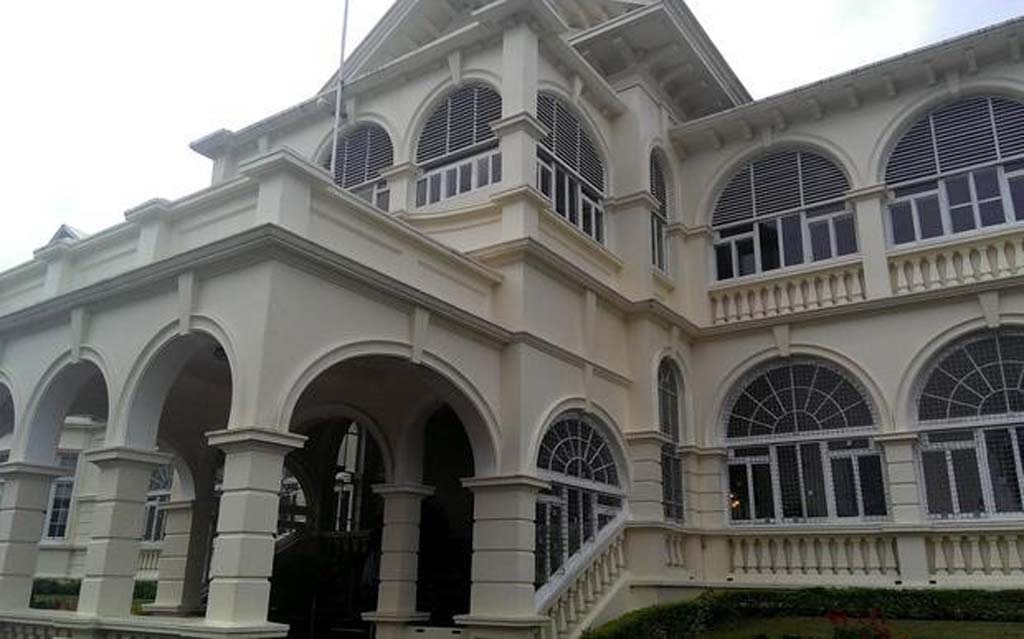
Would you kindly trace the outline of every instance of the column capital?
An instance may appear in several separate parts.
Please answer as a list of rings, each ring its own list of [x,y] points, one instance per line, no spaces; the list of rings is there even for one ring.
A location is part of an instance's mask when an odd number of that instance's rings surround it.
[[[550,131],[537,117],[526,111],[522,111],[502,118],[492,123],[491,127],[498,139],[517,132],[524,132],[532,138],[538,141],[549,135]]]
[[[902,432],[897,432],[883,433],[874,437],[875,441],[881,444],[897,444],[904,443],[913,444],[919,440],[919,433],[910,431],[906,431]]]
[[[227,452],[232,452],[255,449],[264,449],[284,451],[303,447],[307,437],[288,432],[256,427],[246,427],[214,431],[207,434],[208,444]]]
[[[673,441],[670,437],[659,429],[646,429],[648,430],[632,431],[624,433],[624,437],[628,444],[647,444],[652,443],[662,445],[672,445]]]
[[[858,188],[852,189],[846,193],[846,200],[853,202],[869,199],[881,199],[887,192],[887,186],[883,183],[880,184],[870,185]]]
[[[408,162],[402,162],[380,171],[380,177],[389,180],[393,179],[406,178],[410,179],[416,176],[420,170],[414,163]]]
[[[536,491],[547,489],[550,483],[537,477],[523,474],[515,474],[511,475],[462,478],[462,486],[474,492],[482,492],[490,490],[515,489],[526,489]]]
[[[659,208],[660,204],[652,194],[646,190],[642,190],[609,199],[607,203],[607,208],[612,212],[617,212],[623,210],[632,208],[641,209],[647,212],[655,211]]]
[[[407,496],[425,498],[431,496],[435,493],[435,487],[417,484],[376,484],[371,487],[374,493],[385,497],[392,496]]]
[[[26,477],[59,477],[67,474],[67,470],[59,467],[29,463],[30,462],[10,461],[0,465],[0,479],[16,479]]]
[[[87,461],[101,467],[108,466],[123,465],[160,466],[170,463],[174,459],[172,455],[152,450],[145,450],[122,446],[113,446],[84,451],[83,458]]]

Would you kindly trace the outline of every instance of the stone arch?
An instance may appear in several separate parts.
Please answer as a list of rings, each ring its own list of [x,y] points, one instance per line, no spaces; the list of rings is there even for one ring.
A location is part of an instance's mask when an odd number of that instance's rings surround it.
[[[416,161],[416,154],[418,143],[424,127],[429,118],[451,92],[471,84],[479,84],[487,87],[495,92],[504,100],[501,88],[501,79],[495,73],[482,69],[463,69],[460,84],[454,84],[449,74],[435,84],[417,106],[412,115],[406,136],[401,140],[401,146],[395,145],[395,152],[396,164],[401,157],[405,162],[415,165]]]
[[[461,419],[473,449],[477,475],[492,475],[497,473],[499,468],[499,429],[494,411],[476,386],[452,364],[440,356],[425,350],[418,365],[410,362],[410,348],[408,344],[381,340],[372,340],[335,346],[307,363],[288,385],[277,412],[280,424],[292,424],[297,405],[304,391],[324,373],[347,362],[374,359],[385,360],[410,366],[417,366],[433,375],[432,380],[444,385],[454,392],[450,396],[457,403],[453,408]],[[397,444],[392,451],[395,463],[401,456]]]
[[[828,138],[811,134],[789,134],[773,140],[769,146],[747,146],[728,157],[723,161],[707,182],[714,187],[705,191],[697,211],[697,224],[711,226],[714,209],[720,194],[732,177],[748,163],[770,153],[789,149],[810,151],[829,160],[844,173],[851,190],[855,189],[864,182],[856,163],[847,151]]]
[[[98,350],[90,346],[82,346],[78,358],[68,350],[52,362],[37,384],[26,406],[25,417],[15,431],[11,459],[46,465],[53,465],[61,430],[68,414],[78,397],[90,384],[94,384],[109,416],[110,408],[110,374],[105,359]]]
[[[666,347],[656,352],[651,361],[651,379],[655,381],[652,385],[653,392],[650,397],[653,415],[657,416],[659,408],[658,387],[658,377],[661,364],[667,360],[674,367],[678,377],[679,391],[679,417],[681,421],[680,425],[679,444],[693,443],[696,434],[694,429],[695,415],[692,395],[689,391],[690,370],[685,360],[677,350],[671,347]]]
[[[180,373],[199,350],[212,344],[219,348],[227,362],[232,383],[229,415],[226,425],[230,425],[232,416],[236,414],[239,397],[236,387],[237,358],[230,337],[217,321],[203,317],[192,318],[192,332],[182,334],[176,321],[168,324],[149,341],[135,361],[130,372],[108,435],[108,441],[149,450],[156,445],[160,418],[167,396]]]
[[[590,138],[603,165],[605,185],[603,191],[604,198],[611,198],[615,181],[614,168],[614,162],[609,161],[613,156],[610,144],[587,107],[584,100],[574,100],[561,85],[547,81],[543,81],[538,84],[538,95],[547,94],[567,106],[580,121],[582,129]]]
[[[679,203],[679,197],[677,191],[677,182],[673,166],[669,155],[660,141],[653,141],[649,148],[647,156],[650,160],[647,165],[648,185],[652,182],[651,173],[655,160],[660,164],[665,182],[667,216],[670,222],[678,221]]]
[[[792,344],[789,353],[784,355],[775,348],[764,349],[746,358],[731,368],[720,384],[712,404],[714,412],[710,438],[705,444],[718,446],[724,444],[726,440],[724,427],[732,399],[746,381],[755,376],[766,366],[775,360],[796,356],[817,359],[841,371],[862,393],[868,399],[879,433],[893,432],[894,428],[892,414],[881,388],[863,366],[845,355],[831,348],[806,344]]]
[[[305,409],[300,409],[295,411],[292,416],[293,424],[299,424],[331,418],[337,418],[350,419],[364,428],[377,445],[381,453],[385,469],[385,475],[388,482],[394,481],[395,457],[391,443],[378,422],[368,413],[348,402],[332,402]]]
[[[904,132],[932,110],[947,103],[952,103],[969,97],[985,95],[1001,96],[1024,103],[1024,83],[1018,79],[1009,77],[988,77],[982,79],[967,81],[962,84],[959,92],[955,94],[945,91],[938,92],[930,91],[905,105],[893,116],[881,130],[871,150],[865,174],[877,184],[884,184],[886,163],[892,150],[901,138]]]
[[[371,124],[380,126],[391,140],[394,152],[395,162],[400,156],[400,151],[396,144],[400,139],[398,129],[391,120],[381,113],[376,111],[361,111],[344,124],[339,131],[339,138],[361,126]],[[329,130],[316,145],[309,161],[315,166],[323,168],[325,163],[329,161],[333,136],[333,130]]]

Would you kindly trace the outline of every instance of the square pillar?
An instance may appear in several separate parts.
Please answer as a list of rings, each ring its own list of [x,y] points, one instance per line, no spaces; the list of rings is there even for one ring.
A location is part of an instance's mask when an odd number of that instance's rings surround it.
[[[384,639],[403,636],[405,625],[412,622],[425,621],[430,615],[416,611],[418,567],[419,528],[423,499],[433,494],[434,488],[415,484],[406,485],[382,484],[373,487],[373,491],[384,498],[384,525],[382,533],[378,599],[377,610],[363,615],[364,620],[375,622],[377,636]]]
[[[644,522],[664,522],[662,458],[662,450],[664,446],[673,444],[671,439],[659,430],[646,430],[626,433],[625,437],[629,448],[628,452],[633,471],[629,501],[632,520]]]
[[[0,465],[0,478],[4,483],[0,496],[0,611],[12,611],[28,609],[31,595],[39,542],[42,534],[52,478],[66,474],[66,470],[47,466],[41,466],[20,462],[9,462]]]
[[[927,522],[926,507],[919,481],[915,459],[918,434],[914,432],[901,432],[880,435],[874,439],[883,448],[886,477],[892,520],[897,525],[919,525]],[[930,581],[925,537],[920,534],[898,535],[896,540],[901,579],[904,585],[926,586]]]
[[[887,258],[887,243],[885,229],[885,213],[883,204],[886,196],[886,190],[883,184],[851,191],[847,195],[847,199],[854,205],[856,222],[858,246],[862,255],[865,296],[868,300],[889,297],[893,294]]]
[[[549,621],[536,613],[534,580],[535,576],[535,518],[537,493],[548,486],[547,482],[525,475],[465,479],[462,484],[474,493],[474,516],[471,602],[470,613],[456,618],[456,622],[495,637],[533,637],[534,629]]]
[[[84,455],[86,460],[98,466],[100,470],[93,517],[92,534],[87,547],[84,572],[77,609],[80,614],[123,617],[131,614],[132,599],[144,520],[145,501],[151,474],[154,468],[170,462],[171,456],[154,451],[133,449],[124,447],[111,447],[87,451]]]
[[[188,584],[188,560],[193,541],[194,502],[190,500],[178,500],[165,503],[159,508],[164,516],[165,535],[162,542],[158,568],[157,592],[154,602],[143,607],[148,613],[173,615],[186,614],[197,607],[199,596],[197,583]],[[191,584],[194,593],[186,592]]]
[[[207,621],[214,624],[236,626],[265,624],[267,620],[274,552],[274,540],[277,530],[278,506],[284,459],[288,452],[303,445],[306,438],[296,434],[256,428],[240,428],[215,431],[208,434],[208,443],[224,451],[226,455],[218,521],[210,572],[211,580],[206,616]]]

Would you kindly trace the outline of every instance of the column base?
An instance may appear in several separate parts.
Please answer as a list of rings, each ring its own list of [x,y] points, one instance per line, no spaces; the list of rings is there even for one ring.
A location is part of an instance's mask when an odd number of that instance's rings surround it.
[[[429,620],[429,614],[419,612],[373,611],[361,614],[362,620],[374,623],[374,636],[378,639],[403,639],[407,634],[407,628],[411,625]]]
[[[539,629],[551,623],[548,617],[537,615],[511,617],[467,614],[454,617],[456,624],[470,629],[470,636],[474,638],[487,639],[534,639]]]

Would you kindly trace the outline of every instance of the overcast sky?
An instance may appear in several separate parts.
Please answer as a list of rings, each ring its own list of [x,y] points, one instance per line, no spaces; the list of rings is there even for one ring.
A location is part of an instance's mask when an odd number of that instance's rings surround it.
[[[0,2],[0,120],[7,148],[0,158],[0,205],[5,224],[0,229],[0,269],[24,262],[64,222],[93,233],[122,220],[124,210],[153,197],[177,198],[208,184],[210,162],[188,149],[189,142],[219,128],[237,129],[313,95],[337,66],[343,0],[176,0],[172,2],[129,0],[8,0]],[[756,99],[1024,13],[1023,0],[688,0],[692,9]],[[351,0],[349,51],[390,6],[389,0]]]

